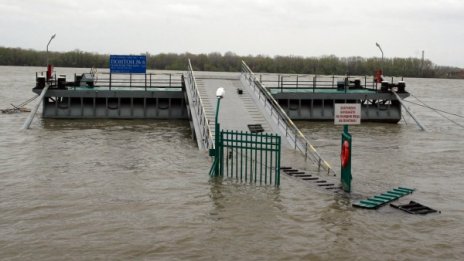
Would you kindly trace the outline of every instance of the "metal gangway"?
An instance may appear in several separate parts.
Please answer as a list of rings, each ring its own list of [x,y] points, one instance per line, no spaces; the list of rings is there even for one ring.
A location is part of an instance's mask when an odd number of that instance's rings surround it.
[[[246,124],[252,122],[258,122],[263,125],[264,132],[277,133],[283,137],[282,142],[283,146],[300,151],[304,155],[305,159],[311,160],[318,168],[318,170],[324,169],[328,174],[335,175],[335,172],[327,161],[323,159],[315,148],[305,137],[247,65],[242,60],[242,68],[241,73],[236,75],[232,74],[221,76],[209,76],[201,75],[199,78],[194,72],[189,59],[188,66],[187,76],[185,77],[186,89],[191,117],[199,149],[202,150],[214,149],[214,116],[216,112],[214,107],[215,101],[215,97],[214,93],[217,87],[225,87],[226,91],[226,97],[222,103],[220,111],[221,127],[231,130],[247,131]],[[236,90],[240,90],[242,94],[237,95]]]
[[[253,72],[243,60],[242,63],[241,79],[244,85],[248,86],[256,102],[261,104],[269,117],[275,123],[280,134],[287,139],[294,149],[299,151],[304,155],[305,159],[309,159],[318,166],[318,170],[325,169],[327,173],[335,176],[335,172],[327,161],[323,159],[316,149],[306,138],[285,112],[260,80]]]

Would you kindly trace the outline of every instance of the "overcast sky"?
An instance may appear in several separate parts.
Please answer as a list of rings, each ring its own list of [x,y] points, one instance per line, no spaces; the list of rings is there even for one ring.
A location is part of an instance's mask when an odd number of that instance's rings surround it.
[[[63,51],[78,50],[110,54],[136,54],[147,52],[154,54],[165,52],[181,53],[186,52],[196,53],[225,52],[230,51],[240,55],[285,55],[310,56],[335,55],[341,57],[354,56],[371,57],[381,55],[375,43],[380,43],[386,57],[420,57],[423,49],[426,57],[437,64],[464,67],[464,0],[231,0],[31,0],[0,0],[0,46],[28,48],[44,50],[51,34],[58,34],[49,47],[52,51]]]

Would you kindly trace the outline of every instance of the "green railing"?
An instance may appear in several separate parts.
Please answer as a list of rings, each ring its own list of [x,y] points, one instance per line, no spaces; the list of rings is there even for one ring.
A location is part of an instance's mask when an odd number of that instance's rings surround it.
[[[220,175],[235,179],[244,182],[266,184],[273,184],[276,186],[280,186],[280,172],[281,150],[281,137],[276,134],[254,133],[239,131],[226,131],[222,130],[220,134],[219,149],[219,167]]]

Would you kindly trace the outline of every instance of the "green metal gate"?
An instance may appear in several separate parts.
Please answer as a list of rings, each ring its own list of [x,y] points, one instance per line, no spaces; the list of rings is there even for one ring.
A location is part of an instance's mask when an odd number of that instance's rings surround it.
[[[280,171],[281,149],[281,137],[276,134],[253,133],[240,131],[221,131],[219,139],[218,154],[217,168],[219,175],[237,179],[241,181],[265,184],[273,184],[276,186],[280,186]]]

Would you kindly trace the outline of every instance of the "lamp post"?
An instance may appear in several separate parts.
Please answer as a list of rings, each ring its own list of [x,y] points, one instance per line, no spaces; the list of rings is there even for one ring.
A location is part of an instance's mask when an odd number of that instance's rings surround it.
[[[378,47],[381,52],[382,56],[382,64],[381,69],[383,73],[384,59],[384,53],[379,43],[376,42],[376,46]]]
[[[220,125],[218,121],[219,110],[220,106],[220,101],[223,97],[225,92],[224,88],[220,87],[221,88],[218,88],[216,92],[217,102],[215,118],[215,151],[214,155],[213,171],[212,175],[215,176],[219,176],[220,172],[220,163],[219,165],[220,159],[220,148],[219,150],[220,142],[220,132]]]
[[[49,64],[49,60],[48,53],[49,46],[51,42],[56,36],[56,34],[53,34],[50,39],[47,45],[46,50],[46,57],[47,69],[47,73],[46,77],[47,81],[51,80],[52,78],[53,70],[52,65]]]
[[[53,34],[50,39],[47,45],[46,49],[46,53],[47,65],[49,64],[48,53],[49,46],[51,42],[56,36],[56,34]]]

